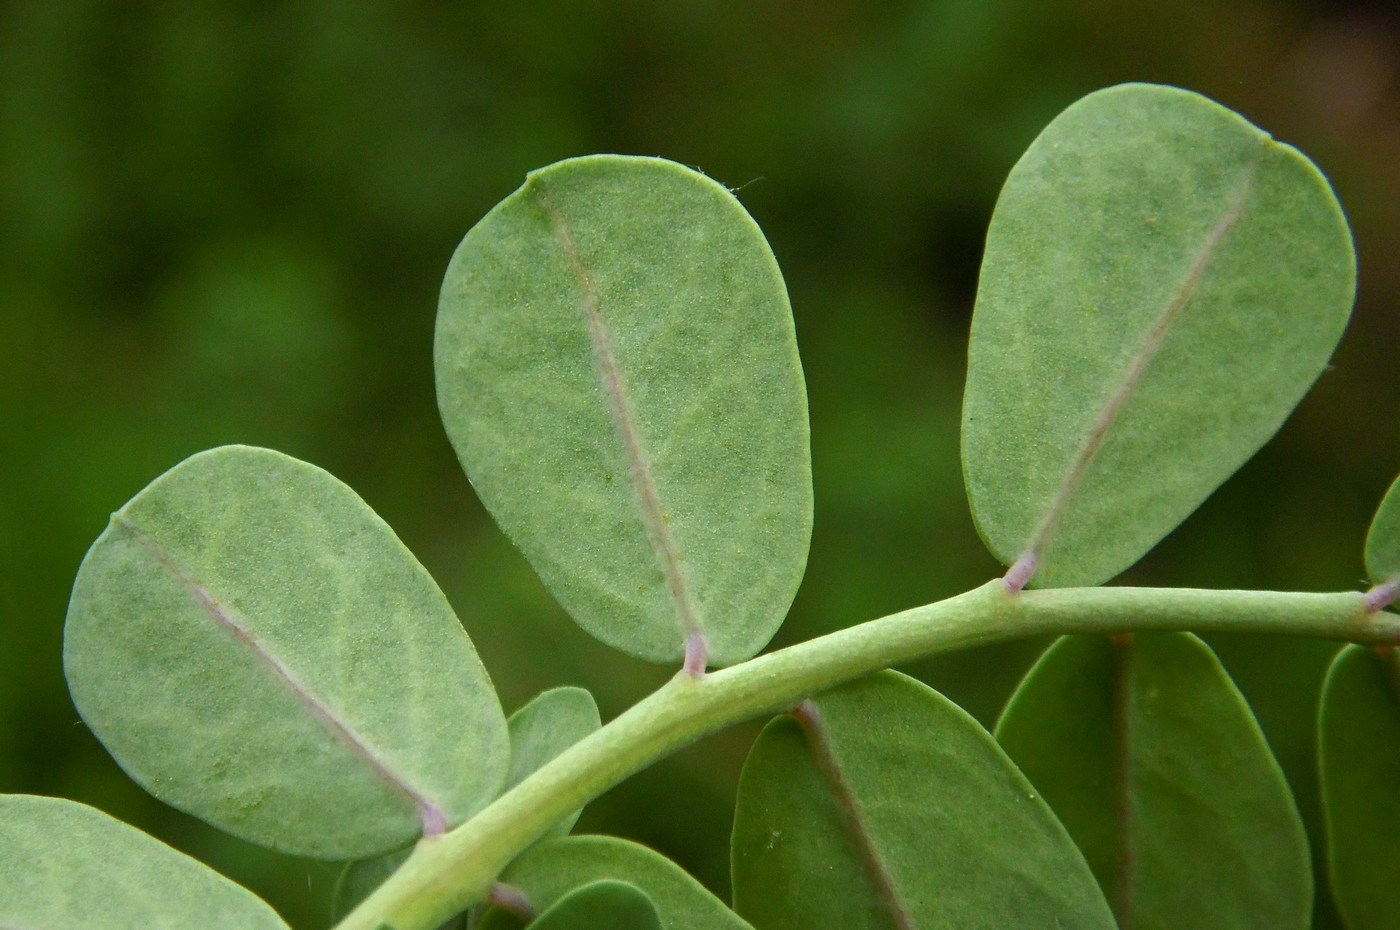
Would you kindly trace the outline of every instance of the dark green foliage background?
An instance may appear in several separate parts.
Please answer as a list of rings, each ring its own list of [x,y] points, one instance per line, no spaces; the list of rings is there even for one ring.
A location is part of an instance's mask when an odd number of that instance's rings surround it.
[[[533,4],[189,2],[181,5],[8,0],[0,8],[0,791],[60,794],[100,806],[207,860],[268,897],[296,927],[323,926],[334,869],[248,848],[165,808],[125,779],[78,721],[60,676],[61,625],[74,569],[108,516],[153,477],[193,451],[229,441],[272,446],[325,467],[359,490],[436,575],[474,638],[510,710],[549,685],[590,686],[607,719],[670,673],[608,652],[562,617],[521,559],[483,517],[437,422],[430,359],[437,290],[451,252],[468,227],[536,166],[595,150],[662,155],[696,166],[734,188],[765,230],[788,278],[810,390],[817,511],[810,570],[781,643],[964,590],[999,570],[974,535],[962,492],[956,439],[966,335],[983,232],[998,188],[1013,160],[1054,113],[1089,90],[1128,79],[1181,84],[1211,96],[1308,153],[1332,179],[1354,225],[1362,269],[1359,306],[1330,370],[1274,443],[1128,577],[1133,583],[1326,590],[1360,586],[1365,525],[1400,460],[1400,22],[1362,6],[1258,0],[1164,4],[1102,0],[933,0],[868,3],[545,1]],[[630,782],[588,808],[579,829],[631,836],[670,854],[724,896],[728,829],[738,769],[754,726],[722,735]],[[1311,713],[1329,645],[1217,636],[1213,642],[1256,708],[1317,835]],[[908,668],[990,721],[1040,642]],[[1337,926],[1320,894],[1318,930]]]

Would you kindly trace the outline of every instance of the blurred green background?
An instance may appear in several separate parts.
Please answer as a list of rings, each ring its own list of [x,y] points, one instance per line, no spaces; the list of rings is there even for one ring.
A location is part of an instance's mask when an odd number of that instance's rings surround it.
[[[1021,150],[1056,112],[1089,90],[1126,80],[1164,81],[1205,92],[1310,154],[1331,178],[1353,222],[1361,263],[1360,302],[1333,366],[1272,445],[1124,580],[1150,584],[1328,590],[1361,586],[1360,546],[1371,511],[1400,465],[1400,29],[1393,7],[1273,1],[971,0],[453,3],[0,1],[0,777],[0,791],[64,795],[99,806],[214,864],[270,899],[298,929],[324,927],[336,866],[271,855],[233,841],[155,802],[126,780],[77,719],[62,681],[59,649],[68,588],[81,556],[115,508],[183,456],[226,441],[269,445],[326,467],[357,489],[393,526],[444,586],[492,672],[509,711],[543,688],[567,682],[591,687],[609,718],[670,674],[598,647],[564,617],[474,499],[437,422],[430,359],[436,292],[449,255],[464,232],[531,169],[570,155],[602,151],[667,155],[732,186],[766,231],[788,279],[810,391],[817,512],[809,572],[780,643],[963,591],[999,571],[975,536],[961,491],[957,432],[964,350],[983,232],[1001,180]],[[590,806],[579,829],[634,837],[671,855],[726,896],[726,842],[737,773],[755,726],[729,731],[629,782]],[[1215,636],[1212,641],[1255,705],[1318,839],[1311,734],[1314,699],[1331,645]],[[1042,641],[921,663],[909,668],[989,722]],[[1317,929],[1338,926],[1320,889]]]

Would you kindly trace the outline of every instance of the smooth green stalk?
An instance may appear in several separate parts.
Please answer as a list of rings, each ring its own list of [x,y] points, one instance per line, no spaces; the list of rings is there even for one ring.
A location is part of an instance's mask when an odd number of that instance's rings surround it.
[[[700,678],[683,672],[601,729],[563,753],[464,824],[445,835],[423,840],[405,865],[338,925],[336,930],[430,930],[485,897],[496,878],[515,856],[564,816],[649,765],[708,734],[745,719],[788,709],[809,695],[891,665],[932,654],[1038,634],[1101,633],[1183,630],[1288,634],[1350,641],[1368,645],[1400,645],[1400,615],[1368,612],[1363,593],[1324,594],[1113,587],[1039,590],[1010,594],[1000,578],[955,598],[897,613],[768,654]]]

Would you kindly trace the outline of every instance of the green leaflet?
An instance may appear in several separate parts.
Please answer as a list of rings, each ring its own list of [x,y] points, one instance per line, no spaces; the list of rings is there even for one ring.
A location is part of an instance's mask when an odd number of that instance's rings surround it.
[[[93,808],[63,799],[22,795],[0,795],[0,927],[51,930],[172,930],[287,930],[287,925],[259,898],[211,869],[146,834]]]
[[[540,843],[524,853],[502,874],[501,881],[520,890],[536,911],[543,912],[575,889],[603,880],[625,881],[643,891],[654,906],[664,930],[753,930],[683,870],[662,855],[630,841],[604,836],[572,836]],[[521,921],[499,908],[488,912],[479,930],[512,930],[521,926]]]
[[[1062,826],[988,734],[966,713],[915,679],[885,671],[805,702],[796,715],[775,718],[763,731],[746,762],[740,782],[733,838],[733,880],[736,911],[761,930],[956,928],[970,930],[1034,927],[1112,930],[1116,926],[1092,874]]]
[[[806,399],[785,287],[773,256],[756,224],[723,186],[680,165],[654,158],[590,155],[538,170],[469,232],[451,261],[441,295],[435,350],[439,404],[449,436],[479,496],[562,604],[587,631],[625,652],[658,662],[680,660],[693,633],[704,634],[712,664],[729,664],[752,656],[768,643],[787,611],[805,567],[812,508]]]
[[[599,729],[601,722],[596,702],[586,689],[575,687],[560,687],[543,692],[509,717],[508,724],[512,749],[511,762],[505,786],[506,791],[518,784],[540,767],[580,740]],[[545,834],[545,838],[566,836],[578,820],[580,809]]]
[[[1390,487],[1379,506],[1370,526],[1365,547],[1365,562],[1368,573],[1373,584],[1400,581],[1400,479],[1397,479]]]
[[[1334,900],[1350,930],[1399,930],[1400,910],[1395,897],[1400,886],[1400,859],[1396,855],[1396,837],[1400,835],[1400,675],[1400,662],[1392,649],[1380,654],[1355,645],[1340,650],[1325,679],[1319,718],[1319,748],[1321,791],[1326,825],[1329,873]]]
[[[541,693],[510,716],[507,722],[511,741],[511,762],[502,793],[511,788],[561,752],[599,728],[600,719],[595,700],[586,689],[575,687],[558,687]],[[405,849],[385,856],[349,863],[341,876],[334,893],[333,912],[341,918],[387,879],[407,858],[411,850]],[[567,835],[578,818],[580,810],[545,834],[545,838]]]
[[[1311,925],[1312,881],[1307,841],[1291,793],[1248,706],[1210,649],[1193,635],[1140,633],[1122,642],[1087,636],[1061,638],[1034,666],[1013,697],[997,727],[997,739],[1050,803],[1083,851],[1123,923],[1137,930],[1180,930],[1191,926],[1222,930],[1301,930]]]
[[[345,485],[318,468],[269,450],[231,445],[193,456],[156,480],[119,511],[86,555],[75,582],[65,633],[64,658],[69,687],[82,717],[125,770],[156,796],[238,836],[292,853],[323,858],[358,858],[405,846],[428,826],[457,825],[497,795],[508,765],[506,724],[488,676],[446,600],[428,574],[370,508]]]
[[[1271,437],[1324,367],[1349,317],[1354,291],[1355,261],[1346,221],[1325,179],[1305,157],[1204,97],[1170,87],[1130,84],[1095,92],[1068,108],[1044,130],[1009,174],[989,228],[970,340],[963,422],[963,469],[976,524],[993,553],[1008,564],[1029,553],[1036,557],[1035,582],[1045,586],[1098,585],[1132,565]]]
[[[634,886],[623,882],[607,880],[588,884],[566,895],[530,924],[532,930],[662,930],[662,925],[656,909],[646,894]]]

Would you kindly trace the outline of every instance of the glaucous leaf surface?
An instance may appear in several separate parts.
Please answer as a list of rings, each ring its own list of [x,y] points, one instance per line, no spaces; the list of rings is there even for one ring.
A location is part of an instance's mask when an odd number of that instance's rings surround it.
[[[1045,586],[1093,586],[1132,565],[1270,438],[1325,366],[1347,321],[1354,296],[1355,260],[1346,220],[1325,178],[1303,155],[1204,97],[1171,87],[1130,83],[1093,93],[1068,108],[1045,129],[1011,171],[989,226],[971,333],[963,422],[963,466],[977,528],[994,554],[1008,564],[1028,553],[1037,554],[1036,583]]]
[[[1307,840],[1289,788],[1248,706],[1211,650],[1193,635],[1138,634],[1122,641],[1090,636],[1063,637],[1039,660],[1017,690],[997,726],[997,739],[1054,809],[1084,853],[1121,921],[1137,930],[1178,930],[1190,926],[1219,930],[1300,930],[1311,924],[1312,880]]]
[[[540,767],[577,742],[600,728],[601,722],[596,702],[586,689],[575,687],[559,687],[541,693],[510,716],[508,722],[511,745],[511,763],[503,791],[514,787]],[[546,833],[546,837],[566,836],[578,820],[581,810],[575,812]]]
[[[537,171],[468,233],[451,261],[442,290],[434,349],[439,403],[449,436],[478,495],[566,609],[589,633],[630,654],[656,661],[680,660],[689,634],[704,633],[713,665],[750,658],[768,642],[786,614],[805,567],[812,507],[806,398],[786,291],[776,261],[757,226],[727,189],[695,171],[662,159],[605,155],[571,159]]]
[[[156,797],[241,837],[294,854],[331,859],[359,858],[407,845],[432,822],[459,823],[497,795],[510,761],[505,720],[487,674],[442,592],[384,522],[349,488],[319,468],[269,450],[230,445],[196,455],[164,474],[119,510],[85,557],[76,579],[65,630],[64,661],[70,691],[83,718],[123,768]]]
[[[663,930],[753,930],[680,867],[657,852],[627,840],[602,836],[572,836],[540,843],[525,852],[502,874],[500,881],[520,890],[537,912],[544,912],[575,889],[603,880],[625,881],[643,891],[657,910]],[[489,910],[479,930],[515,930],[523,925],[519,919],[501,908]]]
[[[1395,898],[1400,885],[1400,860],[1396,854],[1396,840],[1400,833],[1400,660],[1392,649],[1381,654],[1358,646],[1347,646],[1336,657],[1325,679],[1319,718],[1320,782],[1327,834],[1328,863],[1333,898],[1349,930],[1400,930],[1400,909]]]
[[[600,727],[600,716],[592,695],[586,689],[575,687],[559,687],[541,693],[510,716],[507,721],[511,745],[511,763],[502,793],[514,786],[565,749]],[[387,879],[408,857],[410,850],[404,849],[381,857],[349,863],[338,881],[333,898],[333,912],[342,917]],[[568,835],[581,811],[563,821],[546,834],[546,838]]]
[[[645,893],[633,885],[619,881],[605,880],[586,885],[564,896],[529,925],[534,930],[662,930],[663,926],[655,907]]]
[[[739,787],[732,847],[735,910],[760,930],[957,928],[971,930],[1058,926],[1080,930],[1113,930],[1115,924],[1094,877],[1063,827],[982,727],[947,699],[909,677],[887,671],[817,697],[793,715],[776,718],[763,730],[744,767]]]
[[[1390,487],[1379,506],[1369,529],[1365,549],[1365,563],[1371,581],[1376,584],[1400,580],[1400,479],[1397,479]]]
[[[206,866],[146,834],[95,809],[65,799],[19,795],[0,795],[0,927],[22,930],[183,930],[194,927],[212,930],[287,930],[287,924],[261,899]]]

